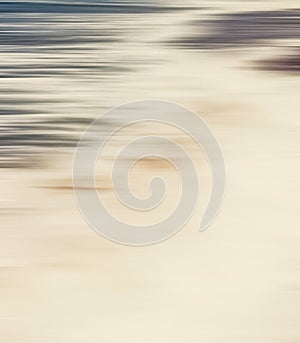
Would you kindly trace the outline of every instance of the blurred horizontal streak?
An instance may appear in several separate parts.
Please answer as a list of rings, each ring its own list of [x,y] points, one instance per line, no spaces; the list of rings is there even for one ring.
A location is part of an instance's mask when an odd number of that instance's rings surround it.
[[[58,65],[54,64],[46,65],[28,65],[6,66],[1,68],[0,78],[14,78],[21,77],[32,78],[48,76],[61,75],[72,75],[79,74],[94,73],[101,72],[101,74],[113,73],[129,71],[131,70],[131,68],[109,65],[99,65],[86,63],[81,65]]]
[[[110,4],[106,2],[94,3],[86,3],[88,4],[74,2],[70,3],[34,2],[0,2],[0,13],[70,13],[88,14],[101,13],[146,13],[161,12],[184,9],[187,7],[183,7],[161,6],[163,5],[156,6],[147,4],[129,3],[120,3]]]
[[[116,36],[120,31],[112,28],[108,28],[109,24],[105,19],[102,23],[97,25],[97,18],[94,16],[91,18],[83,16],[74,16],[58,18],[46,16],[37,16],[23,17],[18,15],[10,17],[0,13],[1,22],[0,27],[0,42],[2,53],[30,52],[43,53],[42,49],[46,53],[70,51],[86,46],[85,49],[98,48],[89,44],[104,44],[98,47],[103,49],[107,48],[107,43],[120,42],[120,36],[117,40]],[[77,51],[79,55],[81,51]]]
[[[300,70],[300,50],[299,48],[297,49],[292,49],[289,54],[287,54],[273,58],[263,60],[256,63],[256,68],[259,70],[264,70],[276,72],[283,72],[299,76]]]
[[[172,41],[169,43],[179,47],[193,49],[217,49],[232,48],[267,45],[266,46],[280,44],[278,40],[300,39],[300,9],[294,9],[292,10],[262,11],[242,12],[215,15],[210,19],[198,20],[191,22],[196,31],[195,34]],[[289,43],[287,40],[286,44],[288,47]]]

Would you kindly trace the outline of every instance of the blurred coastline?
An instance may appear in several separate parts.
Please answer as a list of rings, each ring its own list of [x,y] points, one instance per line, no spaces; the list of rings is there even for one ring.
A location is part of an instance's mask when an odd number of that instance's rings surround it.
[[[130,1],[0,1],[0,95],[1,251],[0,255],[1,329],[3,342],[104,342],[134,341],[148,333],[146,342],[182,341],[231,342],[238,341],[264,343],[298,342],[300,335],[299,217],[299,128],[300,12],[294,1],[253,1],[249,2],[235,1]],[[119,246],[96,235],[81,218],[73,199],[71,171],[74,150],[81,133],[94,118],[109,109],[123,103],[145,98],[154,98],[177,102],[199,113],[208,123],[220,141],[226,159],[228,178],[225,206],[211,229],[202,235],[197,232],[197,218],[202,212],[202,202],[186,228],[172,239],[159,245],[140,249]],[[205,174],[203,187],[206,192],[209,177]]]

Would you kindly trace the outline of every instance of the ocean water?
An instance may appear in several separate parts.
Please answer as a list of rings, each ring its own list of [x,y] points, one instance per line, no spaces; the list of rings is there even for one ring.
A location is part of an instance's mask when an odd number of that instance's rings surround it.
[[[0,1],[0,47],[1,147],[0,161],[2,167],[14,167],[33,166],[43,162],[42,155],[50,151],[74,146],[78,139],[78,132],[102,111],[119,104],[119,98],[126,102],[133,99],[126,85],[131,80],[145,76],[145,83],[141,88],[146,91],[152,87],[159,87],[164,80],[146,81],[147,73],[169,73],[164,78],[175,78],[174,82],[190,78],[190,83],[185,89],[196,96],[204,91],[192,87],[197,75],[185,75],[184,64],[192,58],[196,74],[203,58],[211,59],[218,57],[226,59],[229,55],[237,63],[250,54],[259,54],[242,67],[294,74],[299,74],[299,10],[292,7],[276,8],[258,3],[250,7],[242,3],[215,2],[213,6],[208,2],[188,2],[183,5],[178,2],[140,2],[86,1],[82,2],[66,1],[55,2],[43,1]],[[177,100],[177,93],[182,93],[180,85],[168,84],[168,90],[160,89],[161,93],[169,92],[171,100]],[[132,93],[140,86],[132,85]],[[147,96],[154,97],[150,90]]]

